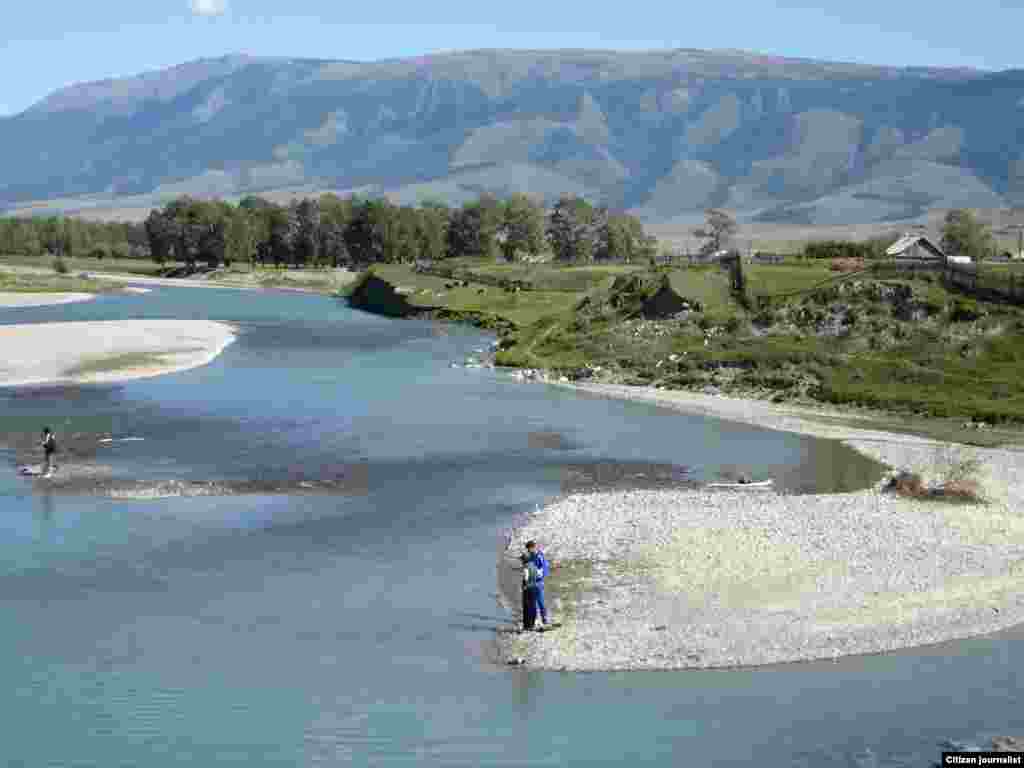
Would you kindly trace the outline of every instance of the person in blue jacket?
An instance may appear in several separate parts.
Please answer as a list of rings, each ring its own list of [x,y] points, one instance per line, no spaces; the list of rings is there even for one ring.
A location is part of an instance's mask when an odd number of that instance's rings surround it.
[[[539,628],[544,628],[548,623],[548,618],[544,601],[544,579],[549,573],[548,562],[534,540],[526,541],[526,561],[533,564],[536,569],[535,597],[537,610],[540,615]]]

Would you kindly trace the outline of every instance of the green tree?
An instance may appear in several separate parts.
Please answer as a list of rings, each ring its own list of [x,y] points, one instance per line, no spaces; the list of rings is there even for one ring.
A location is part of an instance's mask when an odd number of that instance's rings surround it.
[[[386,250],[389,245],[389,239],[387,229],[390,212],[390,204],[381,199],[354,201],[353,215],[345,230],[344,238],[347,249],[355,263],[366,264],[385,261]]]
[[[518,193],[511,196],[501,207],[497,234],[502,254],[506,261],[514,261],[518,252],[524,252],[532,256],[538,255],[544,246],[544,212],[541,206],[524,194]]]
[[[153,209],[145,221],[144,226],[148,240],[151,255],[154,261],[161,265],[165,263],[171,256],[175,247],[176,234],[173,220],[163,210]]]
[[[164,209],[164,215],[171,223],[173,239],[175,258],[185,263],[189,270],[194,269],[196,261],[199,255],[200,241],[203,235],[203,225],[199,201],[187,196],[182,196],[168,203]]]
[[[400,263],[411,263],[415,261],[419,250],[418,238],[419,218],[418,212],[414,208],[403,206],[391,208],[391,226],[388,231],[393,241],[393,260]]]
[[[293,214],[296,220],[297,226],[295,246],[295,262],[297,266],[319,263],[321,252],[321,213],[319,201],[310,198],[306,198],[293,205]]]
[[[225,259],[226,264],[244,261],[252,261],[255,254],[255,245],[254,238],[255,230],[246,211],[238,208],[231,211],[228,217],[227,228],[227,239]]]
[[[588,262],[593,259],[597,243],[597,236],[601,223],[598,211],[586,200],[577,196],[565,195],[560,198],[548,216],[547,229],[547,237],[557,260],[571,263]]]
[[[298,233],[298,223],[292,209],[274,205],[266,209],[268,228],[268,236],[266,242],[267,252],[275,267],[279,267],[283,263],[292,263],[295,245]]]
[[[496,242],[497,220],[497,209],[492,203],[492,198],[483,198],[469,202],[453,212],[449,223],[447,241],[447,251],[450,256],[491,256]]]
[[[419,255],[424,259],[437,260],[446,258],[448,254],[448,231],[452,213],[448,206],[442,202],[428,201],[420,205],[417,226],[417,235]]]
[[[657,253],[657,240],[646,235],[639,218],[623,213],[604,215],[598,230],[595,259],[622,261],[627,263],[640,262],[648,259]]]
[[[205,261],[210,269],[218,267],[225,259],[227,252],[227,231],[228,223],[231,212],[230,206],[221,202],[199,203],[197,213],[198,225],[200,231],[198,253],[200,258]]]
[[[343,199],[333,194],[326,194],[321,196],[319,201],[321,222],[320,227],[321,246],[324,260],[333,267],[349,263],[350,258],[344,237],[345,230],[352,217],[352,199]]]
[[[714,253],[724,249],[738,230],[738,226],[735,220],[724,211],[712,208],[705,210],[705,226],[693,230],[693,235],[704,240],[699,252],[706,255]]]
[[[988,225],[977,218],[970,210],[955,209],[948,212],[944,219],[941,244],[946,253],[952,255],[965,255],[978,262],[993,250],[995,242]]]

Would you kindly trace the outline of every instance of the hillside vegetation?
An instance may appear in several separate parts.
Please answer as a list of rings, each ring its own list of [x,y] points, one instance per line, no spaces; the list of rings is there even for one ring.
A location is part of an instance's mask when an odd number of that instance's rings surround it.
[[[792,262],[782,265],[746,265],[748,297],[732,293],[728,273],[716,266],[650,268],[626,265],[609,267],[503,266],[464,263],[452,271],[458,280],[419,274],[404,265],[373,266],[371,272],[403,291],[414,310],[469,319],[485,327],[502,328],[495,318],[508,320],[496,359],[498,365],[542,369],[566,378],[717,392],[787,401],[846,404],[930,417],[954,417],[981,422],[1024,422],[1024,312],[1011,305],[981,302],[948,290],[936,273],[888,279],[865,272],[838,276],[820,262]],[[473,276],[511,275],[530,284],[520,291],[474,282]],[[762,304],[757,296],[775,297]]]

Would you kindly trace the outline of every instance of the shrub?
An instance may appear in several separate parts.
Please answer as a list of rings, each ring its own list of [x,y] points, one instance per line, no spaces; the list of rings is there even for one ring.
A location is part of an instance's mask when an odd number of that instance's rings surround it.
[[[69,273],[69,268],[67,264],[60,256],[54,259],[52,267],[57,274],[65,275]]]
[[[922,498],[928,495],[920,475],[915,473],[903,471],[892,477],[888,482],[885,489],[891,491],[898,495],[910,498]]]
[[[958,299],[954,303],[950,312],[950,322],[972,322],[981,317],[976,305]]]
[[[939,448],[936,453],[934,470],[937,478],[936,484],[930,488],[925,486],[919,474],[903,471],[892,477],[885,488],[907,498],[948,500],[977,503],[984,501],[980,485],[975,477],[982,464],[975,456],[954,452]]]
[[[832,259],[852,261],[870,258],[875,255],[875,250],[870,243],[861,243],[849,241],[829,240],[831,241],[817,241],[807,243],[803,251],[804,258],[813,259]]]

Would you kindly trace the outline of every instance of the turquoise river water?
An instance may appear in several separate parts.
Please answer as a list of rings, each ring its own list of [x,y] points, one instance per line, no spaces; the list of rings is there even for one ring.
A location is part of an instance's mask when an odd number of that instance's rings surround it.
[[[995,734],[1024,731],[1020,632],[931,648],[833,663],[722,671],[595,674],[548,673],[497,666],[490,655],[496,629],[510,620],[496,597],[495,556],[505,531],[525,512],[581,482],[641,481],[656,468],[672,482],[701,482],[736,470],[774,478],[793,492],[849,489],[872,475],[868,463],[836,444],[516,382],[500,371],[448,367],[489,341],[471,329],[380,318],[352,311],[331,297],[284,293],[160,287],[147,295],[115,295],[76,305],[0,311],[0,323],[133,318],[215,318],[239,324],[239,339],[207,367],[116,386],[0,389],[0,452],[9,471],[0,475],[0,681],[0,757],[6,766],[80,767],[418,765],[456,766],[741,765],[778,766],[925,766],[936,760],[944,742],[969,746]],[[95,457],[123,478],[276,481],[281,493],[132,501],[54,493],[17,475],[14,446],[45,424],[64,434],[143,438],[95,446]],[[360,485],[328,496],[288,493],[297,479],[359,469]]]

